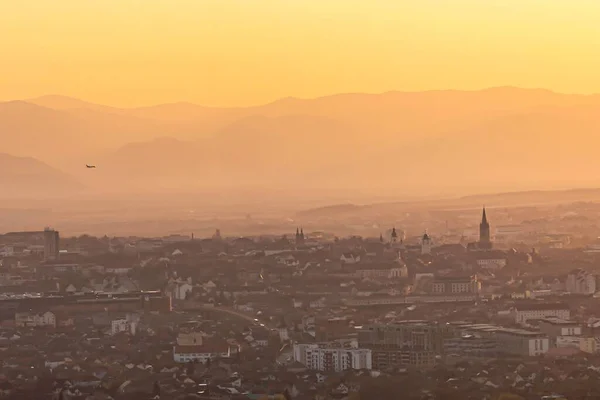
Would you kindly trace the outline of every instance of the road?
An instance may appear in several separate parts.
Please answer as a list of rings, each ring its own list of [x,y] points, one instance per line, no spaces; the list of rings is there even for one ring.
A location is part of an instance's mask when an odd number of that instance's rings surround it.
[[[201,311],[221,312],[229,315],[235,317],[245,320],[252,324],[261,324],[266,330],[271,328],[265,323],[256,320],[255,317],[238,311],[231,308],[221,307],[216,307],[200,305],[196,305],[192,307],[187,307],[181,310],[186,312]]]

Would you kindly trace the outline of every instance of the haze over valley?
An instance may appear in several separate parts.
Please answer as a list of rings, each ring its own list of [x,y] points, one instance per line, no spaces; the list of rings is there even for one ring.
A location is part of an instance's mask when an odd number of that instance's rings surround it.
[[[184,103],[125,109],[93,104],[61,96],[50,96],[0,103],[0,137],[5,160],[3,179],[15,179],[32,188],[36,179],[57,181],[54,193],[128,193],[170,190],[192,192],[207,188],[230,189],[239,185],[251,188],[278,188],[295,191],[300,196],[307,197],[324,188],[375,197],[382,194],[400,197],[441,195],[450,196],[501,191],[596,186],[600,184],[595,165],[595,147],[581,145],[593,140],[600,124],[600,96],[566,95],[549,91],[503,87],[477,91],[392,92],[381,94],[343,94],[313,99],[286,98],[262,106],[239,108],[214,108]],[[17,197],[32,192],[14,184],[10,190],[3,190],[2,197]],[[23,160],[10,157],[31,157],[28,169],[37,171],[37,176],[22,174]],[[82,168],[85,163],[97,164],[99,169],[92,171]],[[58,179],[57,170],[65,174]]]

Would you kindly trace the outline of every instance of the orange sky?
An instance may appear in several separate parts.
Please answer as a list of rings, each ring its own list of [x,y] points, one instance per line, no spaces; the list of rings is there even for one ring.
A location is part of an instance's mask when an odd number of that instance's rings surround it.
[[[390,90],[473,89],[504,85],[550,88],[557,91],[583,93],[600,92],[600,0],[184,0],[0,0],[0,100],[6,100],[52,94],[62,94],[111,105],[128,106],[180,101],[222,106],[259,104],[286,96],[311,97],[342,92],[381,92]]]

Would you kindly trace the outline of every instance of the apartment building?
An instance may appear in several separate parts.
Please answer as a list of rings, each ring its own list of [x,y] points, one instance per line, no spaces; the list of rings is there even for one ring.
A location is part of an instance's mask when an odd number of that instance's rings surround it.
[[[345,348],[339,345],[332,343],[321,343],[317,344],[295,344],[293,348],[294,360],[306,366],[308,369],[327,372],[339,372],[352,369],[358,370],[361,369],[372,369],[372,353],[370,349],[354,348]]]
[[[479,293],[481,289],[481,284],[478,280],[477,275],[461,277],[435,277],[431,283],[431,293],[436,294],[463,294],[468,293],[472,294]]]
[[[448,331],[447,326],[425,321],[403,321],[394,324],[365,326],[360,330],[358,335],[359,347],[371,349],[374,368],[383,369],[404,366],[416,366],[420,367],[431,366],[436,363],[437,356],[443,354],[443,344]]]
[[[471,336],[482,339],[493,340],[496,344],[496,350],[493,355],[502,354],[524,356],[538,356],[547,352],[550,347],[549,339],[546,334],[539,332],[534,332],[522,329],[507,328],[495,325],[487,324],[453,324],[452,328],[454,333],[455,337],[466,337]],[[478,347],[482,345],[483,341],[475,341],[474,344]],[[490,346],[487,350],[491,350]],[[468,344],[464,343],[465,347]]]
[[[550,317],[554,317],[559,319],[566,320],[570,320],[570,310],[568,305],[561,303],[528,303],[530,302],[521,304],[515,306],[513,310],[513,314],[515,318],[515,322],[519,324],[527,324],[527,321],[534,319],[539,320],[546,319]]]
[[[587,272],[582,269],[577,269],[570,272],[566,280],[566,291],[570,293],[578,294],[590,295],[596,293],[596,276]]]

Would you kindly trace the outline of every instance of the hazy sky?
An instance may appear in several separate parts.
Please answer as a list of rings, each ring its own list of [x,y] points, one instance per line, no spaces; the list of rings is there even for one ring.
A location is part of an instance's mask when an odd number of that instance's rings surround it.
[[[473,89],[504,85],[547,88],[563,92],[591,93],[600,91],[600,0],[0,0],[0,99],[6,100],[50,94],[62,94],[107,104],[126,106],[178,101],[188,101],[209,105],[247,105],[261,103],[288,96],[311,97],[342,92],[381,92],[390,90]]]

